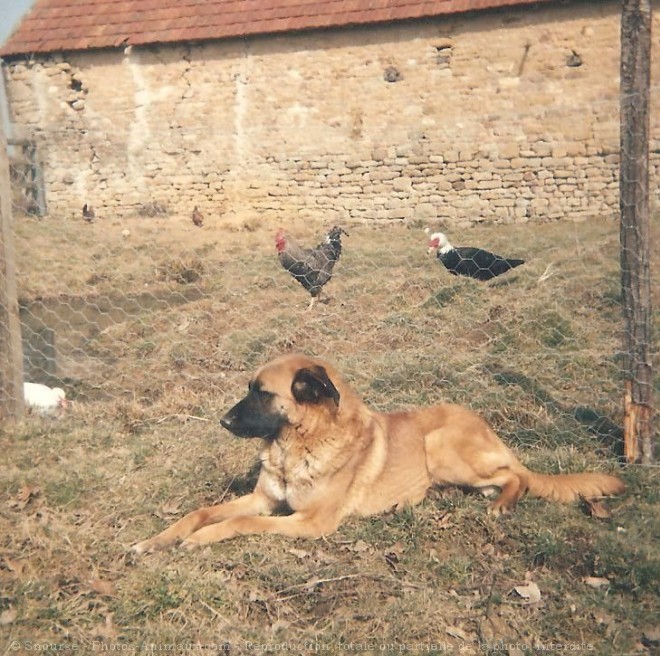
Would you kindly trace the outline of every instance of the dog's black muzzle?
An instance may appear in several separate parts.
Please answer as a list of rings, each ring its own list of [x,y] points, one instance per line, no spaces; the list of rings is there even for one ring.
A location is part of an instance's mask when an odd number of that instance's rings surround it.
[[[246,397],[235,405],[220,419],[220,424],[237,437],[250,438],[275,439],[286,422],[285,418],[278,413],[274,412],[269,408],[270,400],[263,397],[264,393],[256,394],[250,392]]]

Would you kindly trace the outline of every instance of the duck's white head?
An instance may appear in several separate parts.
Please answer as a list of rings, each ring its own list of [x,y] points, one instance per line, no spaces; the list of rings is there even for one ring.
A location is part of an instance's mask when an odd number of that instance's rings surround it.
[[[439,232],[430,234],[429,238],[427,254],[430,254],[435,251],[439,251],[441,253],[445,253],[452,249],[452,247],[444,233]]]

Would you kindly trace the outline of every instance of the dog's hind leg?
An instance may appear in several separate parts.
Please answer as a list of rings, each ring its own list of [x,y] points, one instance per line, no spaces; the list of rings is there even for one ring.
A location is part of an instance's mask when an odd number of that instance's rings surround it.
[[[527,492],[527,482],[524,476],[516,473],[507,467],[501,472],[497,472],[491,479],[490,485],[494,485],[500,488],[500,494],[490,505],[489,512],[496,515],[504,514],[513,510],[520,499]]]
[[[528,484],[524,468],[498,438],[483,424],[478,423],[470,432],[449,428],[439,429],[428,434],[425,439],[428,469],[434,484],[441,485],[454,485],[479,489],[498,488],[500,492],[497,498],[491,503],[490,512],[498,515],[511,511],[527,490]]]

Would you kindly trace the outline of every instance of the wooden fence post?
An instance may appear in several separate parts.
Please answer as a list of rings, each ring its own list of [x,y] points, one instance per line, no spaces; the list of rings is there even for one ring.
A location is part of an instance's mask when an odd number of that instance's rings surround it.
[[[22,417],[24,408],[23,395],[23,376],[21,332],[18,303],[11,214],[12,207],[9,164],[6,137],[0,124],[0,417],[7,419],[18,419]]]
[[[624,344],[624,454],[629,462],[651,463],[653,459],[653,386],[651,352],[651,330],[652,314],[650,260],[650,218],[648,165],[649,161],[649,116],[651,37],[651,0],[623,0],[621,24],[621,53],[620,130],[621,152],[620,175],[620,199],[621,221],[620,227],[622,295],[625,327]]]

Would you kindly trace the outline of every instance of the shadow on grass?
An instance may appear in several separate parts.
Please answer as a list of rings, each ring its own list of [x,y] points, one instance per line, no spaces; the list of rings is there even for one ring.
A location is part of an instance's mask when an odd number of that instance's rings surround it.
[[[254,463],[248,472],[232,479],[226,489],[229,496],[243,496],[250,493],[254,490],[261,468],[261,461],[259,460]]]
[[[577,422],[598,438],[601,443],[612,451],[613,455],[619,458],[623,457],[623,429],[611,419],[588,407],[582,406],[571,408],[560,403],[549,393],[529,377],[496,364],[484,366],[485,371],[493,377],[496,383],[502,386],[508,386],[515,385],[532,397],[534,401],[545,408],[548,412],[559,413],[572,416]]]

